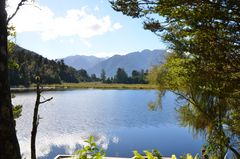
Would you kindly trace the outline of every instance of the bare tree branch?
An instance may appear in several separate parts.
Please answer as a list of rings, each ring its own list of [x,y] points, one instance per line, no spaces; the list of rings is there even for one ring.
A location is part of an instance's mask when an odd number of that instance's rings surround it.
[[[7,19],[7,25],[11,19],[15,16],[22,5],[24,5],[24,2],[28,1],[26,0],[21,0],[18,4],[16,9],[14,13]]]
[[[52,100],[54,98],[52,97],[50,98],[49,98],[45,100],[40,102],[39,104],[42,104]]]

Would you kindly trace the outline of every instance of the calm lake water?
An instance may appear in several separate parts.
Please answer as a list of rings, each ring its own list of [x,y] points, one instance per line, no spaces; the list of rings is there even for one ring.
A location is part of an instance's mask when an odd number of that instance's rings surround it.
[[[37,142],[37,154],[40,159],[52,159],[58,154],[71,154],[82,145],[84,140],[91,134],[95,136],[98,143],[105,149],[108,156],[132,157],[132,150],[139,150],[140,153],[143,150],[150,150],[156,148],[165,156],[171,156],[173,153],[177,155],[188,153],[197,154],[200,150],[204,140],[200,137],[194,137],[189,129],[179,126],[175,109],[179,105],[175,100],[174,94],[168,93],[163,97],[163,110],[151,111],[148,108],[148,104],[157,100],[158,92],[154,90],[106,90],[87,89],[83,90],[53,91],[43,93],[44,98],[54,97],[52,101],[40,106],[40,115],[42,118],[38,127]],[[23,155],[29,159],[30,145],[30,137],[32,122],[32,117],[35,98],[35,92],[29,92],[27,93],[17,93],[13,101],[14,104],[23,104],[23,114],[17,121],[17,133]]]

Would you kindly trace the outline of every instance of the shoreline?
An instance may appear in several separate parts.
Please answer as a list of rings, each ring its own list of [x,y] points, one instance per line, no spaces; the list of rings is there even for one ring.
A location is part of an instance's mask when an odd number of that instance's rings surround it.
[[[54,84],[43,84],[43,90],[46,91],[56,91],[76,89],[123,89],[121,90],[128,89],[139,90],[144,89],[146,90],[157,89],[157,85],[145,84],[109,84],[97,82],[83,82],[81,83],[72,83]],[[11,87],[11,92],[28,92],[35,91],[36,89],[36,85],[32,85],[29,87],[21,87],[23,86],[15,87]]]

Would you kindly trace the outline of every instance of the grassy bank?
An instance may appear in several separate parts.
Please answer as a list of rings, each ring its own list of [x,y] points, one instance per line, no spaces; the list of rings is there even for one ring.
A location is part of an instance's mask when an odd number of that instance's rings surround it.
[[[109,84],[97,82],[89,82],[85,83],[86,82],[82,83],[69,83],[57,84],[43,85],[47,87],[52,87],[58,89],[62,88],[63,89],[84,89],[88,88],[103,89],[156,89],[157,87],[158,86],[147,84]]]
[[[90,88],[97,89],[157,89],[157,87],[156,85],[144,84],[109,84],[98,82],[85,82],[81,83],[71,83],[53,84],[47,84],[43,85],[43,89],[46,91],[62,90],[69,89],[86,89]],[[22,87],[11,88],[11,91],[14,92],[19,92],[34,91],[36,87],[34,86],[36,85],[32,85],[32,86],[27,88],[22,86]]]

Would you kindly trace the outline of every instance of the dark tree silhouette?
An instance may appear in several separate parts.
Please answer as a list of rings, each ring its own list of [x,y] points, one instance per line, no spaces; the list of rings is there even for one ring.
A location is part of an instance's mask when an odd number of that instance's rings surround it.
[[[124,69],[122,68],[118,68],[118,69],[116,73],[115,78],[116,83],[128,83],[128,76]]]
[[[7,47],[8,45],[8,41],[7,37],[8,37],[7,25],[9,20],[12,20],[7,18],[6,5],[6,0],[1,0],[0,3],[0,143],[0,158],[3,159],[20,159],[21,157],[19,144],[16,135],[15,124],[13,116],[13,110],[11,100],[10,86],[8,76],[8,51]],[[16,15],[17,10],[18,10],[20,6],[20,4],[15,13]],[[11,18],[15,15],[13,15],[9,18]]]

